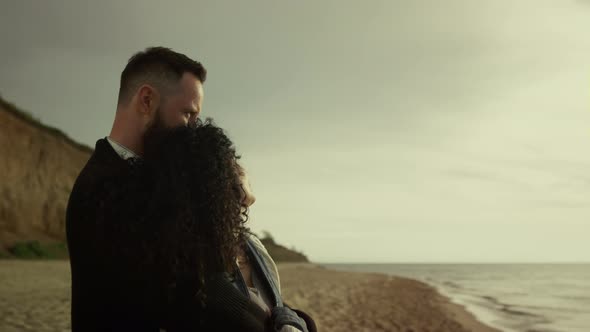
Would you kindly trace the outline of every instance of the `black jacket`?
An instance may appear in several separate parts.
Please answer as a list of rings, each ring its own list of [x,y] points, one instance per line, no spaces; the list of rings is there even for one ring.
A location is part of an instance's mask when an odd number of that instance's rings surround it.
[[[72,286],[71,323],[73,332],[110,331],[133,331],[158,332],[161,327],[169,331],[264,331],[269,324],[262,310],[252,303],[222,275],[212,282],[209,297],[212,301],[204,311],[199,301],[188,292],[179,303],[170,303],[162,299],[156,270],[146,266],[139,266],[134,259],[142,252],[118,252],[118,244],[130,241],[126,248],[134,248],[133,243],[141,234],[116,232],[117,226],[133,217],[116,211],[114,201],[132,199],[128,197],[111,197],[113,186],[127,186],[126,180],[133,167],[115,152],[106,139],[99,139],[96,144],[96,149],[76,180],[70,196],[66,213],[66,231],[70,257]]]

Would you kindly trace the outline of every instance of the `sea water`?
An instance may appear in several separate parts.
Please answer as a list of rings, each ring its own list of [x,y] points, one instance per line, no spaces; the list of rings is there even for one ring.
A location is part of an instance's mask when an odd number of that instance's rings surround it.
[[[439,292],[449,297],[453,302],[463,305],[482,322],[506,332],[590,332],[590,264],[321,264],[328,268],[351,271],[366,272],[376,272],[407,277],[425,282],[437,288]]]

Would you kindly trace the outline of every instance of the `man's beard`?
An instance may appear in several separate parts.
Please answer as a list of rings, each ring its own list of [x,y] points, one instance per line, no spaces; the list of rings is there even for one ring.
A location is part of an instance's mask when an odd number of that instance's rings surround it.
[[[153,150],[154,144],[161,144],[163,139],[175,131],[180,130],[181,127],[186,127],[194,129],[203,125],[202,121],[199,117],[196,121],[190,122],[186,125],[180,125],[175,127],[167,126],[164,121],[162,117],[162,113],[160,108],[156,109],[154,118],[146,130],[143,136],[143,142],[144,150]]]
[[[144,154],[155,151],[160,149],[164,138],[174,129],[166,126],[163,119],[161,115],[161,108],[156,109],[154,118],[144,133],[143,138]]]

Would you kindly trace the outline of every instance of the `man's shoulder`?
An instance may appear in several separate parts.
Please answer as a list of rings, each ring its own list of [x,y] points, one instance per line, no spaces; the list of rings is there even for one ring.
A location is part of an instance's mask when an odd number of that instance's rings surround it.
[[[119,157],[109,143],[106,138],[102,138],[96,141],[95,148],[89,159],[78,175],[73,187],[91,187],[105,178],[119,174],[125,170],[127,163]]]
[[[76,205],[77,198],[82,198],[95,195],[104,185],[110,178],[114,179],[118,176],[124,174],[126,162],[118,157],[108,142],[104,137],[96,141],[95,149],[86,163],[79,173],[74,183],[71,191],[68,205],[72,204]]]

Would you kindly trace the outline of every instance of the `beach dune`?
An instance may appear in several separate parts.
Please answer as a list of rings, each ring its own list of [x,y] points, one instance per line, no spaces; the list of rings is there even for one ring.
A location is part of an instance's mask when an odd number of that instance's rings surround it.
[[[345,272],[329,270],[317,265],[309,264],[279,264],[283,296],[287,304],[305,311],[312,315],[318,324],[318,330],[323,332],[336,331],[390,331],[485,332],[497,331],[481,324],[470,314],[461,307],[451,303],[428,285],[409,279],[376,274]],[[32,331],[39,332],[57,331],[61,332],[70,330],[70,278],[69,261],[36,261],[0,260],[0,332]]]

